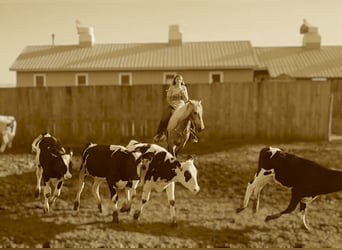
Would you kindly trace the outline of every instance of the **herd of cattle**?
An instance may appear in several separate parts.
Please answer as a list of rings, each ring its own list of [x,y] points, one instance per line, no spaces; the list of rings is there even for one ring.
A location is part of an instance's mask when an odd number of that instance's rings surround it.
[[[102,182],[106,182],[110,191],[111,199],[114,205],[113,212],[113,222],[119,223],[119,212],[126,212],[131,210],[132,200],[136,195],[137,186],[142,186],[142,193],[140,205],[134,213],[134,219],[138,219],[146,203],[149,199],[152,190],[159,192],[166,190],[170,211],[172,224],[176,226],[175,203],[175,183],[179,183],[195,194],[199,192],[200,188],[197,181],[197,169],[192,158],[182,161],[162,147],[156,144],[143,143],[132,139],[126,146],[118,145],[101,145],[90,143],[82,150],[82,161],[79,173],[78,189],[74,203],[74,210],[80,210],[80,199],[86,176],[93,176],[92,192],[97,201],[98,209],[102,212],[101,197],[99,191],[99,187]],[[310,230],[305,220],[306,206],[319,195],[342,191],[342,171],[328,169],[312,161],[281,150],[278,148],[266,147],[261,149],[259,155],[257,172],[252,180],[248,183],[243,202],[236,212],[240,212],[246,208],[250,199],[254,199],[254,211],[258,211],[260,194],[264,186],[272,181],[291,189],[291,197],[288,207],[280,212],[266,217],[266,221],[278,218],[285,214],[291,213],[300,203],[300,209],[303,213],[302,219],[304,227]],[[35,196],[39,198],[42,187],[44,200],[43,210],[47,213],[60,194],[63,183],[72,177],[71,172],[73,152],[62,146],[58,139],[47,133],[38,136],[32,143],[32,152],[36,154],[36,175],[37,179]],[[16,123],[14,117],[5,118],[0,116],[2,139],[1,153],[6,147],[10,147],[15,134]],[[118,189],[125,189],[126,200],[119,211],[118,207]],[[50,186],[54,188],[53,194]]]
[[[74,203],[74,210],[78,210],[80,206],[80,199],[84,184],[85,177],[88,175],[93,177],[92,191],[98,203],[99,212],[102,212],[102,207],[99,187],[102,182],[106,182],[110,191],[110,195],[114,206],[113,215],[113,222],[118,223],[118,189],[125,189],[126,197],[127,200],[121,208],[120,212],[127,212],[131,210],[132,200],[136,194],[136,190],[140,182],[143,187],[141,203],[138,210],[134,214],[134,219],[138,219],[141,212],[144,206],[149,199],[151,190],[153,189],[159,192],[166,191],[171,213],[171,223],[176,225],[175,208],[175,183],[180,183],[189,190],[194,193],[198,192],[200,188],[197,182],[197,170],[192,158],[182,161],[177,160],[174,156],[161,146],[155,144],[143,143],[133,140],[131,140],[127,146],[115,145],[102,145],[90,143],[82,150],[82,162],[79,173],[79,180],[78,189]],[[45,133],[38,136],[32,143],[32,150],[36,155],[36,171],[37,183],[35,195],[39,197],[42,184],[44,201],[43,212],[49,212],[50,206],[53,205],[60,193],[64,182],[72,177],[70,172],[72,164],[72,151],[65,149],[57,139],[48,133]],[[51,193],[51,184],[55,190]]]

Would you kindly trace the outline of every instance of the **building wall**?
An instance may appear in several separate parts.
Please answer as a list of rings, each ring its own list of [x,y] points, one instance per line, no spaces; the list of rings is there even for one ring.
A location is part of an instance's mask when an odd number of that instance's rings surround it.
[[[157,70],[145,71],[106,71],[86,72],[82,71],[76,72],[17,72],[17,87],[25,87],[34,86],[34,74],[46,74],[46,82],[47,86],[75,86],[76,80],[76,74],[83,73],[88,74],[88,81],[89,85],[105,86],[108,85],[119,85],[119,73],[132,73],[132,79],[133,85],[148,84],[162,84],[163,82],[164,73],[181,73],[186,83],[209,83],[209,72],[223,72],[223,78],[224,82],[246,82],[253,81],[253,69],[220,70],[214,69],[212,70],[165,70],[161,71]]]

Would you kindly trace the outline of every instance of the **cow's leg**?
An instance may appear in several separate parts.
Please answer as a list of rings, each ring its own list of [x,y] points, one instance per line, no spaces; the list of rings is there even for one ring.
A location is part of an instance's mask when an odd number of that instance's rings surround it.
[[[139,181],[132,181],[132,183],[128,184],[129,185],[125,188],[126,198],[127,200],[123,205],[120,210],[120,212],[130,212],[132,204],[132,202],[136,195],[136,189],[139,183]]]
[[[43,187],[44,203],[43,207],[44,213],[48,213],[49,211],[49,199],[51,195],[51,191],[50,182],[46,182],[44,181]]]
[[[265,218],[265,222],[266,221],[272,220],[278,218],[284,214],[291,213],[293,211],[294,211],[301,199],[301,198],[293,188],[292,192],[291,199],[289,204],[287,208],[281,212],[276,214],[270,215]]]
[[[118,211],[118,195],[114,186],[115,184],[112,182],[107,180],[108,186],[110,191],[111,199],[113,203],[113,223],[119,224]]]
[[[101,214],[103,210],[102,211],[102,206],[101,197],[99,192],[99,188],[102,181],[95,178],[94,181],[93,185],[92,186],[92,192],[94,196],[97,201],[97,205],[100,212]]]
[[[306,198],[301,199],[300,204],[300,210],[302,213],[302,221],[305,228],[309,231],[312,229],[307,225],[306,220],[307,205],[312,202],[316,197],[317,199],[317,196],[314,197],[308,197],[310,198],[304,197]]]
[[[135,212],[133,218],[136,220],[138,220],[139,217],[143,209],[143,208],[150,198],[151,189],[151,185],[150,181],[146,181],[143,187],[142,197],[141,202],[138,209]]]
[[[4,152],[7,146],[8,140],[7,136],[3,134],[2,137],[2,144],[0,148],[0,152]]]
[[[77,211],[79,210],[81,194],[84,188],[85,182],[84,183],[85,175],[85,168],[82,168],[80,172],[79,172],[78,189],[74,203],[74,207],[73,210]]]
[[[244,198],[243,202],[240,207],[236,211],[236,212],[240,212],[246,208],[251,197],[253,195],[255,196],[254,211],[256,212],[259,206],[260,194],[261,191],[266,184],[272,181],[274,177],[274,173],[273,169],[269,170],[262,169],[257,173],[256,173],[254,177],[248,184],[246,189]]]
[[[63,180],[55,180],[57,181],[53,181],[54,190],[53,194],[49,199],[50,206],[53,206],[54,205],[57,198],[58,197],[60,196],[62,187],[63,185]]]
[[[166,188],[166,192],[169,205],[170,206],[171,222],[172,225],[175,226],[177,225],[175,213],[175,183],[173,182],[171,182],[169,186]]]
[[[39,198],[41,190],[41,184],[42,174],[43,170],[42,167],[37,165],[36,168],[36,179],[37,183],[36,181],[35,196],[37,198]]]
[[[262,190],[267,183],[263,184],[265,185],[260,186],[254,190],[254,196],[253,211],[256,212],[258,211],[259,207],[260,199],[260,195]]]

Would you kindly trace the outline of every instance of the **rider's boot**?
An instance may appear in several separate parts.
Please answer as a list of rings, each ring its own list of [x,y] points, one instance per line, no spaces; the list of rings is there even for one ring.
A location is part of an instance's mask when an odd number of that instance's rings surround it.
[[[159,142],[161,137],[161,134],[157,133],[159,134],[156,134],[153,138],[154,143],[155,142]]]
[[[198,138],[193,130],[191,128],[190,135],[190,139],[192,143],[197,143],[198,142]]]

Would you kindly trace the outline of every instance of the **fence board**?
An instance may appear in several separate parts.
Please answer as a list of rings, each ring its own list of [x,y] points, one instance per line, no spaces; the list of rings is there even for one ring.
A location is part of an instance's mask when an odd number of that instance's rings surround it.
[[[28,146],[38,134],[47,131],[59,137],[62,142],[71,145],[83,145],[90,141],[101,143],[117,143],[126,142],[132,138],[140,140],[151,141],[156,131],[165,103],[165,85],[141,85],[137,86],[94,86],[72,87],[18,88],[0,89],[0,114],[13,115],[17,118],[18,123],[17,134],[14,146]],[[212,137],[218,138],[251,139],[255,138],[268,139],[313,140],[328,139],[328,126],[330,87],[330,82],[292,81],[241,82],[218,84],[188,84],[189,98],[201,100],[204,108],[204,119],[206,130],[199,136],[208,139]]]

